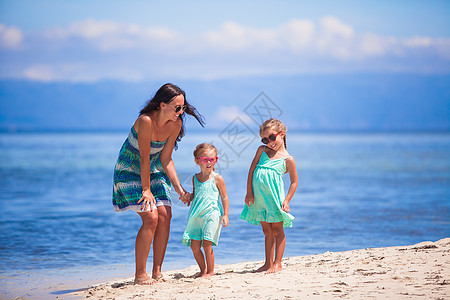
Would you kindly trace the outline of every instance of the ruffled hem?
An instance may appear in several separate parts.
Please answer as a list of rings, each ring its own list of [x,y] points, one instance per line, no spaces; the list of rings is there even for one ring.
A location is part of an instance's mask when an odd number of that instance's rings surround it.
[[[145,212],[141,210],[142,203],[137,205],[128,205],[122,208],[121,208],[117,205],[113,205],[115,213],[116,212],[124,212],[130,210],[137,212]],[[156,202],[156,207],[164,206],[168,206],[171,207],[172,205],[170,200],[160,200]],[[146,211],[150,211],[150,207],[148,207]]]
[[[261,225],[260,221],[271,223],[283,222],[283,227],[292,227],[292,221],[296,218],[290,214],[283,211],[273,211],[261,210],[257,211],[246,206],[245,207],[240,215],[240,219],[247,221],[251,224],[256,225]]]

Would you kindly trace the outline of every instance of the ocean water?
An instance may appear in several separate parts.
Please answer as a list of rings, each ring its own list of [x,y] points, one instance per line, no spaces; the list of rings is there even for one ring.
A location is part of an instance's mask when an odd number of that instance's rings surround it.
[[[132,277],[134,273],[134,239],[140,226],[140,219],[135,212],[114,213],[111,202],[113,168],[120,148],[128,132],[112,133],[0,133],[0,267],[1,299],[21,296],[33,298],[50,298],[117,277]],[[412,244],[427,240],[435,241],[450,236],[450,133],[287,133],[288,150],[295,158],[299,176],[299,187],[291,202],[291,213],[296,217],[292,228],[285,229],[287,242],[285,257],[364,248]],[[213,142],[219,149],[220,162],[215,168],[224,176],[230,201],[230,226],[222,230],[219,246],[215,248],[216,264],[264,260],[264,238],[260,227],[251,225],[238,218],[243,207],[248,169],[259,143],[258,138],[250,136],[241,143],[232,143],[219,133],[188,133],[173,156],[178,174],[186,189],[190,189],[191,176],[199,170],[193,162],[192,151],[199,142]],[[191,250],[180,242],[189,210],[174,195],[171,231],[163,271],[195,265]],[[286,175],[285,184],[288,189],[290,178]],[[147,268],[151,270],[151,254]]]

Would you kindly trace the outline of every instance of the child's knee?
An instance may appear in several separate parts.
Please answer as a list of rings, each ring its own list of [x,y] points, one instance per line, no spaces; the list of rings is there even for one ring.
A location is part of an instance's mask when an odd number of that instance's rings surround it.
[[[207,240],[204,240],[203,243],[203,247],[205,251],[212,251],[212,242]]]
[[[266,236],[271,236],[273,235],[273,231],[271,227],[272,226],[264,226],[262,227],[263,233]]]
[[[283,237],[284,235],[284,230],[282,226],[275,226],[272,228],[272,232],[275,237]]]
[[[191,243],[191,249],[194,253],[197,252],[201,251],[201,243],[200,241],[192,240]]]

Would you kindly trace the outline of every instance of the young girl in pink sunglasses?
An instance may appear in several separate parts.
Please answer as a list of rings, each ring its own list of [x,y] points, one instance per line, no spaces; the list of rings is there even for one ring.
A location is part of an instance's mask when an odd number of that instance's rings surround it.
[[[182,238],[182,243],[191,247],[196,261],[198,263],[200,270],[198,277],[209,277],[214,275],[214,254],[212,246],[217,246],[222,224],[224,228],[229,224],[229,203],[225,183],[223,177],[214,171],[214,166],[218,160],[217,154],[217,150],[212,144],[202,143],[195,148],[194,155],[196,164],[200,166],[200,172],[193,176],[193,185],[194,189],[191,195],[191,206],[186,228]],[[219,201],[219,195],[222,200],[222,206]],[[201,251],[202,245],[205,253]]]
[[[261,224],[265,239],[265,265],[254,271],[259,272],[274,273],[282,270],[281,261],[284,253],[286,241],[285,240],[284,227],[291,227],[294,217],[289,213],[290,209],[289,203],[293,196],[298,184],[298,178],[294,158],[286,151],[286,127],[280,120],[274,119],[268,119],[260,127],[260,134],[263,145],[259,147],[251,164],[248,176],[247,187],[247,191],[244,208],[239,218],[247,221],[252,224],[257,225]],[[286,197],[284,192],[283,173],[289,173],[290,179],[290,186]]]

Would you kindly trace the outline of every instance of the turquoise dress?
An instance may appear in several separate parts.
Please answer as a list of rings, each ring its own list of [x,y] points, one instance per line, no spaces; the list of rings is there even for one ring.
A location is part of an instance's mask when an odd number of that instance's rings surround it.
[[[191,246],[191,240],[197,240],[201,241],[206,240],[211,241],[213,246],[217,246],[221,229],[223,212],[222,206],[219,200],[220,198],[220,194],[215,182],[216,173],[214,176],[205,182],[200,182],[194,174],[194,183],[195,193],[189,213],[186,229],[184,232],[182,239],[182,243],[187,246]]]
[[[142,188],[140,168],[140,158],[138,142],[138,135],[133,126],[120,151],[114,172],[113,198],[112,200],[115,212],[131,210],[142,213],[141,208],[142,203],[136,204],[142,198]],[[150,189],[156,201],[156,206],[171,206],[171,199],[170,197],[171,185],[170,181],[161,164],[160,158],[160,154],[164,146],[166,141],[162,142],[151,141],[150,158]],[[150,207],[146,210],[149,211]]]
[[[292,220],[295,218],[291,214],[286,212],[281,209],[282,203],[285,199],[284,185],[283,180],[283,174],[286,173],[286,169],[285,158],[275,159],[271,159],[265,154],[265,148],[254,171],[252,184],[254,199],[254,203],[249,207],[245,204],[244,208],[240,216],[240,218],[247,221],[252,224],[257,225],[262,221],[270,223],[283,222],[283,227],[292,227]]]

